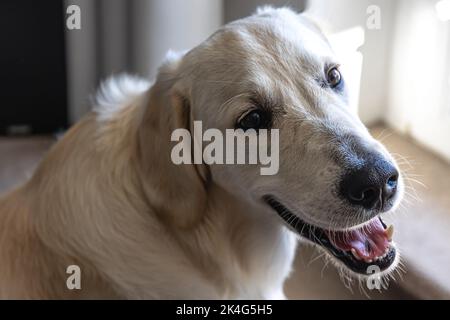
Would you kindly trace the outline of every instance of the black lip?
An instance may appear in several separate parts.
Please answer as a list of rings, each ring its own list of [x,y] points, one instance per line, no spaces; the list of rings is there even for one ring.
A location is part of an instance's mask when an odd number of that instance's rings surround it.
[[[339,260],[348,268],[356,273],[364,275],[369,275],[373,273],[368,272],[368,267],[375,265],[380,269],[380,272],[387,270],[392,265],[395,260],[396,255],[396,251],[395,247],[391,246],[388,253],[385,258],[369,263],[357,259],[349,252],[334,247],[329,240],[324,230],[318,227],[309,224],[301,220],[298,216],[294,214],[272,196],[264,196],[264,201],[274,209],[283,220],[301,236],[309,241],[326,249],[328,253],[329,253]],[[384,227],[385,226],[384,222],[380,219]]]

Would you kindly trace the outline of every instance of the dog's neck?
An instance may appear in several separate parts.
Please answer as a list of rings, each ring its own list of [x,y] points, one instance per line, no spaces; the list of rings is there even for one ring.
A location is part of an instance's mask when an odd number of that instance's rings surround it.
[[[202,219],[195,225],[188,229],[172,230],[172,234],[177,243],[189,254],[189,259],[205,274],[223,290],[223,297],[234,298],[256,297],[267,298],[268,286],[277,283],[281,286],[291,267],[296,245],[295,235],[286,229],[276,215],[263,205],[244,199],[225,190],[213,182],[208,190],[208,203]],[[203,243],[208,238],[208,244]],[[278,292],[275,297],[280,297]]]

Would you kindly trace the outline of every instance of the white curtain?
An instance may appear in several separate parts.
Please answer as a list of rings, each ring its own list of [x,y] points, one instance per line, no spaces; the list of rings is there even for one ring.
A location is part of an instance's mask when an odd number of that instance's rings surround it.
[[[66,6],[75,4],[81,8],[81,30],[66,30],[67,51],[70,122],[75,122],[90,110],[89,96],[94,93],[101,79],[117,73],[128,72],[150,78],[154,77],[158,67],[165,54],[169,49],[178,50],[185,50],[193,47],[205,39],[221,25],[223,20],[222,0],[94,0],[66,0]]]
[[[220,26],[225,22],[243,17],[255,11],[257,6],[268,4],[279,6],[288,5],[300,11],[304,8],[304,0],[162,0],[64,0],[66,5],[78,5],[81,10],[81,30],[66,30],[68,71],[69,103],[70,122],[74,123],[90,110],[89,95],[94,93],[101,79],[122,72],[128,72],[150,78],[155,76],[158,66],[168,50],[187,50],[202,42]]]

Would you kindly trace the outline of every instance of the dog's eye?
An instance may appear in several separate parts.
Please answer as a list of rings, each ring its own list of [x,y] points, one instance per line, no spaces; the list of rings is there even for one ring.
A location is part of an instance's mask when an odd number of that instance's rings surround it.
[[[240,128],[244,130],[253,129],[257,130],[259,129],[263,129],[267,128],[268,124],[268,117],[262,111],[258,110],[254,110],[250,112],[249,112],[238,121],[238,128]]]
[[[340,72],[337,67],[334,67],[328,71],[327,76],[327,81],[329,85],[331,88],[335,88],[341,84],[342,80],[342,76]]]

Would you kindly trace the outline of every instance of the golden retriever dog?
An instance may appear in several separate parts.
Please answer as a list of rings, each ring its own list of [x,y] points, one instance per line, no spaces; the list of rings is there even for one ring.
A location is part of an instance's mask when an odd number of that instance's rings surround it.
[[[94,111],[73,127],[48,153],[28,183],[3,197],[0,202],[0,298],[58,299],[85,298],[164,299],[284,299],[283,284],[290,273],[298,238],[317,246],[337,265],[357,277],[366,277],[368,268],[375,267],[382,276],[391,272],[398,263],[398,251],[392,241],[392,228],[385,225],[379,214],[396,209],[402,196],[404,185],[396,163],[383,146],[373,138],[348,105],[345,77],[325,36],[309,17],[286,8],[262,8],[254,15],[224,26],[203,43],[187,53],[169,54],[154,83],[123,77],[106,82],[101,89]],[[279,130],[279,171],[273,175],[260,175],[260,165],[174,164],[170,154],[176,143],[170,138],[174,130],[181,128],[192,131],[193,121],[202,121],[204,129]],[[69,266],[79,266],[81,288],[70,288],[67,284]]]

